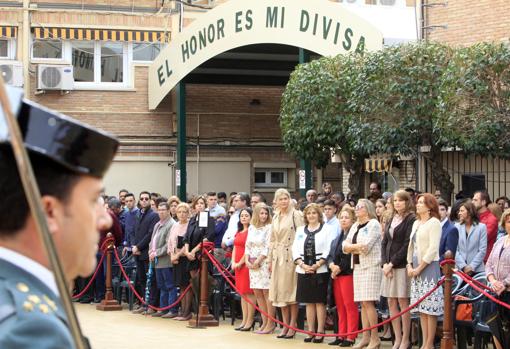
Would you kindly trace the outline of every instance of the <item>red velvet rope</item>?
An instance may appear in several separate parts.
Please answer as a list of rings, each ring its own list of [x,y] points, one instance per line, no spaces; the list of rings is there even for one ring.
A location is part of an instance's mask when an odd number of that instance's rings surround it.
[[[99,248],[103,253],[98,263],[95,271],[88,283],[82,291],[78,294],[72,296],[72,299],[77,299],[82,297],[88,290],[91,286],[96,277],[99,270],[106,255],[106,252],[108,248],[106,245],[114,241],[114,239],[112,238],[107,238],[102,244],[100,248]]]
[[[297,327],[290,326],[273,317],[261,309],[248,298],[245,296],[239,293],[239,291],[229,278],[225,275],[226,269],[214,257],[211,253],[204,248],[204,251],[209,257],[211,261],[229,284],[244,300],[250,304],[262,314],[266,316],[273,321],[291,330],[312,336],[323,337],[347,337],[347,336],[361,333],[372,330],[390,322],[399,317],[403,314],[411,310],[428,297],[444,283],[444,277],[439,280],[436,286],[419,299],[419,300],[404,310],[390,318],[369,328],[341,334],[336,333],[332,334],[316,333],[296,328]]]
[[[115,257],[119,264],[120,269],[130,288],[133,293],[140,302],[146,306],[154,310],[159,311],[165,311],[174,307],[178,305],[187,293],[191,288],[191,284],[187,286],[174,303],[165,307],[161,308],[153,306],[149,304],[138,294],[126,272],[121,263],[118,253],[116,249],[114,249],[114,253]]]
[[[459,271],[454,271],[454,273],[458,275],[472,287],[479,292],[483,294],[483,295],[491,300],[496,303],[508,309],[510,309],[510,305],[499,300],[490,294],[488,293],[480,287],[476,285],[475,280],[471,279],[465,274]],[[488,287],[483,285],[489,289]]]

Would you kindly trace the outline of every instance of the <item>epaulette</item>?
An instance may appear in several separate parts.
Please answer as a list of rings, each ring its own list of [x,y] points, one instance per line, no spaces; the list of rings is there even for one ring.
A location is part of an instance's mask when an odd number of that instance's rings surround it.
[[[56,313],[58,309],[55,301],[51,299],[48,295],[44,294],[37,290],[32,290],[25,282],[13,282],[15,283],[8,288],[14,301],[14,305],[19,315],[33,313],[50,315]]]

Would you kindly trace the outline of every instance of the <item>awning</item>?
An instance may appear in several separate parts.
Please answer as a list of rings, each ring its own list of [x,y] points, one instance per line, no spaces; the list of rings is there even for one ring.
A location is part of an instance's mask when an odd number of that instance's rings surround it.
[[[126,30],[96,29],[74,28],[39,27],[33,27],[32,32],[35,39],[48,39],[91,40],[112,41],[157,42],[166,43],[170,41],[170,32],[160,31],[148,31]]]
[[[15,38],[17,37],[18,27],[16,26],[0,26],[0,37],[5,38]]]
[[[365,171],[370,173],[377,172],[391,172],[392,164],[392,159],[390,158],[371,158],[369,159],[365,159]]]

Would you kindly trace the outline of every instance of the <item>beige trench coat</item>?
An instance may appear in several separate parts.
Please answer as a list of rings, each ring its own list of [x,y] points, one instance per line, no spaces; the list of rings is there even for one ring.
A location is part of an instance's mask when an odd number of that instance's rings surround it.
[[[295,271],[295,266],[292,254],[292,248],[297,228],[304,225],[302,212],[290,208],[288,213],[284,215],[278,213],[274,216],[272,224],[268,258],[272,264],[272,268],[269,292],[269,299],[275,306],[282,307],[296,302],[297,275]]]

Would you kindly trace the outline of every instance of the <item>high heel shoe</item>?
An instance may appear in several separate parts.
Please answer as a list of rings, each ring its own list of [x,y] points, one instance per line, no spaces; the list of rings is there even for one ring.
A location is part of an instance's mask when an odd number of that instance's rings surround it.
[[[315,336],[309,336],[303,339],[305,340],[302,340],[306,343],[309,343],[313,341],[315,338]]]
[[[269,330],[263,331],[260,330],[255,332],[257,334],[270,334],[274,333],[274,332],[276,328],[276,326],[274,327],[273,328]]]
[[[255,322],[253,322],[251,326],[247,327],[242,327],[239,331],[247,332],[249,331],[253,331],[255,326]]]
[[[335,340],[327,344],[333,346],[337,346],[343,343],[344,340],[340,338],[337,337]]]
[[[323,336],[317,336],[319,337],[315,337],[312,341],[314,343],[323,343],[325,337]],[[322,334],[326,333],[324,332],[320,333]]]
[[[369,342],[361,342],[357,344],[352,347],[354,349],[362,349],[366,348],[369,344]]]
[[[364,349],[380,349],[381,345],[381,342],[378,343],[378,344],[372,346],[368,346]]]
[[[234,328],[234,330],[239,331],[243,328],[244,328],[244,325],[241,325],[241,326]]]
[[[296,333],[294,330],[294,333],[292,335],[288,335],[287,333],[287,335],[282,338],[284,339],[293,339],[295,337]]]
[[[278,336],[277,334],[276,338],[282,339],[286,337],[288,332],[288,329],[285,330],[287,331],[283,330]]]

